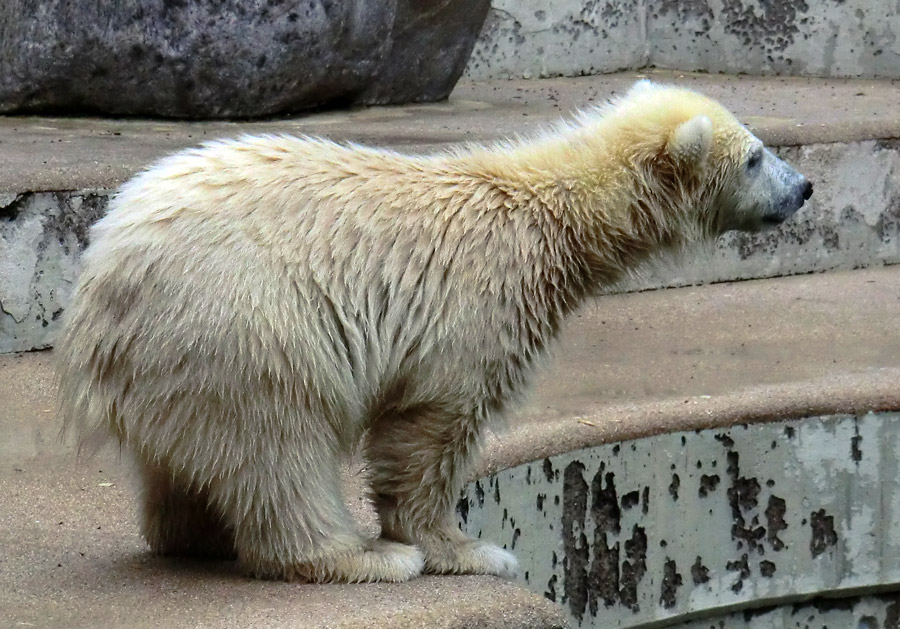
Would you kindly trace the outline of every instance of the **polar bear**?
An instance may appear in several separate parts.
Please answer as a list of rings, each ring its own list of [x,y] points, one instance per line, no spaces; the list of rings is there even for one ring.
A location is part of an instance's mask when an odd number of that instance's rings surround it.
[[[404,581],[425,572],[512,575],[517,567],[513,555],[489,543],[464,537],[452,510],[488,426],[494,426],[527,383],[533,366],[574,308],[649,257],[736,229],[756,230],[788,219],[812,194],[812,184],[768,151],[718,103],[686,89],[641,82],[618,100],[530,140],[416,156],[311,138],[267,136],[215,142],[168,157],[122,186],[105,217],[95,225],[60,343],[62,409],[83,440],[113,436],[138,459],[143,491],[142,533],[153,550],[166,554],[236,555],[245,570],[256,577],[308,581]],[[383,525],[380,539],[365,539],[356,531],[341,494],[340,463],[360,444],[371,471],[371,497]]]

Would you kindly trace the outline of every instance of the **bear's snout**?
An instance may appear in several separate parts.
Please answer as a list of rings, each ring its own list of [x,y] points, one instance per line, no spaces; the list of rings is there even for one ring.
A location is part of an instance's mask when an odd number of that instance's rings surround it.
[[[800,176],[800,182],[796,189],[794,205],[795,207],[789,212],[792,214],[802,208],[806,201],[810,199],[813,193],[813,187],[811,182],[801,175]]]
[[[806,180],[803,189],[803,194],[802,192],[803,200],[805,201],[810,199],[813,193],[813,185],[810,181]]]
[[[789,219],[804,206],[806,201],[810,199],[813,193],[813,184],[802,175],[791,169],[787,168],[793,180],[789,186],[786,194],[782,197],[781,202],[775,205],[770,212],[762,215],[762,226],[776,226]]]
[[[806,201],[810,199],[813,193],[813,186],[811,182],[801,175],[796,198],[795,205],[796,207],[789,213],[792,214],[802,208]]]

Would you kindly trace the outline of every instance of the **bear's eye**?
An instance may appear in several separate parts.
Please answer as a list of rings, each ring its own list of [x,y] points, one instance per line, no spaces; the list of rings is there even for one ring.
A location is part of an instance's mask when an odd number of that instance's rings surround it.
[[[748,170],[753,170],[758,167],[761,162],[763,154],[761,148],[756,148],[750,155],[747,161],[746,166]]]

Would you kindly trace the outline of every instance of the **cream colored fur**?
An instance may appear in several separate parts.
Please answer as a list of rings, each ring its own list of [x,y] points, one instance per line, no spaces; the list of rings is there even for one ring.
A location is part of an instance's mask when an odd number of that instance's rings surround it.
[[[95,225],[60,344],[63,414],[84,441],[112,435],[140,459],[144,491],[143,533],[152,548],[161,553],[237,556],[248,572],[260,577],[320,581],[402,581],[425,572],[513,574],[517,566],[511,554],[459,532],[452,509],[488,428],[526,386],[533,364],[578,304],[653,254],[717,235],[720,219],[714,201],[734,180],[734,170],[756,140],[719,105],[690,91],[642,84],[623,99],[533,140],[422,157],[307,138],[267,136],[212,143],[165,159],[123,186],[105,217]],[[361,441],[371,470],[373,500],[383,523],[383,539],[366,541],[355,530],[340,491],[339,465]]]

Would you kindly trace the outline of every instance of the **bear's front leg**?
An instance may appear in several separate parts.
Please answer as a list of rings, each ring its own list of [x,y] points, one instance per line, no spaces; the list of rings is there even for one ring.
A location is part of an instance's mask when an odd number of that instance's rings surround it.
[[[247,450],[249,457],[238,466],[231,462],[231,469],[212,480],[210,494],[220,509],[234,525],[236,547],[239,561],[247,572],[257,577],[312,582],[402,582],[420,575],[424,567],[423,553],[413,546],[380,539],[366,540],[359,534],[345,504],[341,489],[339,452],[329,447],[328,438],[309,430],[297,432],[292,438],[286,430],[279,435],[268,435],[257,451]],[[314,424],[310,418],[296,424],[307,427]]]
[[[374,503],[381,519],[383,537],[419,547],[424,554],[426,572],[440,574],[487,574],[510,578],[516,575],[518,564],[513,555],[495,545],[469,538],[460,531],[455,521],[453,508],[473,459],[479,450],[481,436],[476,419],[468,415],[447,412],[436,407],[420,407],[379,419],[369,431],[366,450],[370,469]]]

